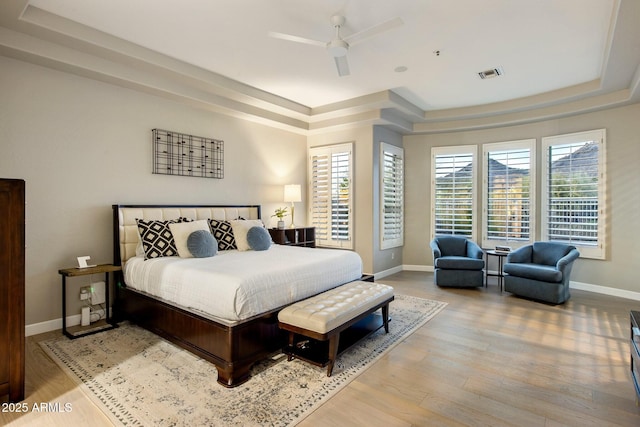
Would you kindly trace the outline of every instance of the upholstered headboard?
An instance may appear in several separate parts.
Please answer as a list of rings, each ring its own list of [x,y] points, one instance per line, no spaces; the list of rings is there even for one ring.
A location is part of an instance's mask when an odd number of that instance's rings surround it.
[[[240,218],[247,219],[261,219],[261,210],[259,205],[226,206],[212,205],[165,205],[113,205],[114,245],[114,264],[121,265],[136,254],[136,250],[139,240],[139,236],[136,219],[153,220],[166,220],[184,217],[196,220],[206,219],[233,220]]]

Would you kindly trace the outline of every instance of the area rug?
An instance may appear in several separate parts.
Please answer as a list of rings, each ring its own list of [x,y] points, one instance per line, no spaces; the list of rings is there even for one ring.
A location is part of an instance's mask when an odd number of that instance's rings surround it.
[[[253,367],[251,380],[231,390],[216,383],[217,371],[212,364],[139,327],[125,322],[119,328],[73,340],[61,337],[39,343],[45,351],[71,378],[75,379],[89,398],[118,426],[294,426],[355,378],[379,358],[432,318],[445,307],[446,303],[397,294],[390,306],[390,333],[385,335],[383,328],[352,346],[338,358],[331,377],[326,377],[326,368],[320,368],[298,360],[287,362],[286,356],[278,354]]]

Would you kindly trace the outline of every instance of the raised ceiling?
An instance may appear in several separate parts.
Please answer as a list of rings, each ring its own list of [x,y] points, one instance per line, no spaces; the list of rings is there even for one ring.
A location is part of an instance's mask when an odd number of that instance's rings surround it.
[[[639,102],[640,56],[640,1],[634,0],[436,0],[245,0],[239,1],[217,0],[4,0],[0,6],[0,54],[179,100],[202,107],[239,116],[302,133],[319,132],[363,123],[386,124],[404,133],[428,133],[514,124]],[[268,37],[269,30],[328,42],[335,34],[329,19],[337,14],[347,17],[341,35],[346,36],[399,16],[404,24],[350,47],[347,55],[351,75],[340,77],[328,52],[323,48]],[[499,67],[502,76],[482,80],[477,73]]]

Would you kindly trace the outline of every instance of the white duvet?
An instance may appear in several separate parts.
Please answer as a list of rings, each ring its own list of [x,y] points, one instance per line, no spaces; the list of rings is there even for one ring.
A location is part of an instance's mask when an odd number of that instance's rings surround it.
[[[146,260],[142,257],[131,258],[125,263],[124,274],[127,286],[160,298],[187,309],[199,311],[209,316],[234,322],[248,318],[311,296],[344,283],[360,279],[362,272],[362,261],[359,255],[352,251],[273,245],[267,251],[220,251],[216,256],[208,258],[190,258],[168,257]]]

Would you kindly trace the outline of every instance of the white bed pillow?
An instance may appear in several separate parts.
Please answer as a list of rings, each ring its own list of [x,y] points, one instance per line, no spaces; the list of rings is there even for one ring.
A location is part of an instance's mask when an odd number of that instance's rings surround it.
[[[202,230],[210,232],[210,229],[207,220],[200,220],[196,221],[186,222],[172,224],[168,224],[174,239],[178,253],[181,258],[192,258],[193,256],[189,250],[187,245],[188,237],[193,231]]]
[[[240,251],[246,251],[251,249],[247,239],[247,233],[252,227],[257,226],[264,227],[262,220],[231,220],[230,223],[232,227],[236,243],[237,249]]]

